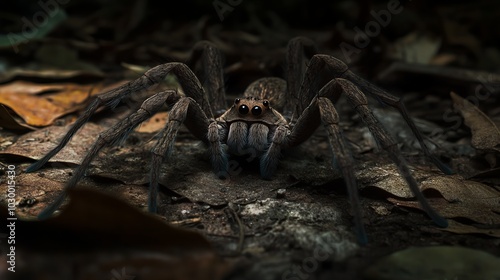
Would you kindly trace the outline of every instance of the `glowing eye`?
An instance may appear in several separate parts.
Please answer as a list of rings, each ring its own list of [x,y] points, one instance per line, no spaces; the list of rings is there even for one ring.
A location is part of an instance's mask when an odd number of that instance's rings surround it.
[[[236,98],[234,101],[234,104],[238,104],[240,102],[240,98]]]
[[[241,105],[239,108],[239,113],[243,115],[246,115],[249,111],[249,110],[248,106],[244,105]]]
[[[262,112],[262,108],[258,106],[254,106],[252,109],[252,114],[256,116],[260,115]]]
[[[269,107],[269,101],[265,100],[264,102],[263,100],[263,104],[265,107]]]

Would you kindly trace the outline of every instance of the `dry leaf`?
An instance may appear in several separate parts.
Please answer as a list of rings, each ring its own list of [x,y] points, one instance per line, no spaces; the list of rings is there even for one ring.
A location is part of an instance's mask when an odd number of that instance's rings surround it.
[[[25,124],[21,120],[17,120],[15,116],[13,116],[5,106],[0,104],[0,127],[11,130],[35,130],[36,128],[30,126]]]
[[[472,135],[472,139],[471,143],[473,147],[480,150],[489,151],[494,150],[500,152],[500,130],[496,126],[494,122],[480,110],[475,106],[465,99],[459,96],[455,92],[450,92],[450,95],[454,103],[454,107],[459,110],[463,117],[466,125],[471,129]]]
[[[484,224],[500,224],[500,192],[493,188],[484,184],[474,181],[466,180],[459,175],[437,175],[428,171],[420,170],[414,170],[413,174],[416,180],[420,182],[420,188],[425,194],[437,191],[444,199],[432,199],[432,206],[446,218],[456,218],[460,217],[465,218]],[[378,165],[374,166],[369,166],[364,168],[356,174],[362,184],[383,190],[389,194],[387,199],[395,204],[417,209],[421,209],[417,201],[409,201],[408,199],[414,197],[406,183],[393,164]]]
[[[232,269],[232,264],[223,261],[216,255],[207,239],[197,232],[169,225],[157,217],[143,212],[113,196],[89,189],[73,189],[68,191],[69,202],[59,215],[42,221],[29,221],[18,219],[16,223],[16,259],[19,260],[16,269],[23,272],[30,271],[36,272],[37,279],[41,279],[43,274],[45,279],[69,279],[54,273],[52,269],[46,269],[49,258],[51,265],[69,266],[77,269],[71,272],[72,278],[85,279],[110,279],[124,274],[143,279],[220,279]],[[5,221],[10,215],[5,206],[0,206],[0,217]],[[0,231],[5,231],[4,227]]]
[[[500,198],[500,192],[484,184],[477,182],[465,180],[457,175],[450,175],[446,176],[433,176],[421,182],[421,187],[424,192],[428,190],[436,190],[446,199],[431,205],[446,218],[466,218],[479,223],[491,225],[496,225],[500,224]],[[419,209],[421,209],[417,201],[406,201],[396,198],[388,198],[388,200],[396,204]]]
[[[96,86],[92,85],[64,84],[36,84],[18,81],[12,84],[8,84],[0,86],[0,103],[10,108],[20,116],[28,125],[39,126],[46,126],[52,124],[54,120],[64,115],[79,109],[90,97],[99,93],[104,89],[102,84]],[[55,91],[57,92],[46,94],[40,94],[47,91]]]
[[[438,228],[441,230],[455,233],[460,234],[482,234],[493,237],[498,238],[500,238],[500,228],[496,228],[486,229],[479,228],[469,225],[463,224],[453,220],[448,220],[449,223],[447,228]]]
[[[31,132],[23,135],[12,145],[5,150],[0,152],[0,154],[20,156],[38,160],[55,147],[68,130],[69,126],[62,127],[58,126],[51,126],[46,128]],[[79,164],[85,155],[87,151],[93,144],[96,141],[98,134],[105,130],[103,127],[93,123],[87,123],[80,131],[75,134],[70,142],[56,155],[48,162],[58,162]]]
[[[211,251],[211,246],[207,240],[198,233],[170,226],[158,218],[142,212],[136,208],[108,194],[84,188],[68,189],[69,201],[67,206],[63,208],[60,215],[41,221],[26,221],[20,220],[16,223],[19,228],[16,240],[23,246],[33,248],[37,247],[51,249],[73,247],[77,249],[89,249],[89,245],[97,249],[108,248],[138,248],[150,251],[169,253],[179,253],[179,250],[187,252]],[[7,208],[2,210],[3,220],[7,219]]]

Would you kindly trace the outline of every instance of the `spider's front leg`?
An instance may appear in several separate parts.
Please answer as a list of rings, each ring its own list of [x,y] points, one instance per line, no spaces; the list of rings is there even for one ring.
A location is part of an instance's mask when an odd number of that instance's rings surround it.
[[[92,146],[80,165],[76,169],[72,177],[56,200],[39,214],[39,219],[44,219],[50,217],[60,206],[64,201],[68,189],[75,187],[79,180],[83,177],[91,162],[98,154],[100,150],[106,146],[119,142],[131,132],[134,128],[160,110],[166,104],[174,104],[169,114],[169,118],[167,124],[161,133],[161,136],[152,151],[152,156],[150,176],[151,180],[148,195],[148,208],[150,212],[156,212],[157,207],[158,185],[160,168],[162,161],[170,155],[172,151],[174,142],[181,124],[184,123],[193,134],[203,139],[207,133],[207,129],[215,122],[208,119],[199,105],[192,98],[179,96],[176,91],[172,90],[156,94],[144,101],[140,109],[115,125],[106,131],[100,134],[96,143]],[[222,169],[227,169],[227,157],[221,147],[220,141],[212,141],[211,146],[212,158],[215,159],[216,167]]]
[[[217,129],[214,129],[213,111],[219,111],[224,105],[225,99],[222,72],[223,74],[221,56],[217,48],[210,42],[202,41],[195,45],[190,62],[191,67],[198,69],[204,83],[203,87],[198,78],[186,64],[177,62],[166,63],[155,67],[149,70],[141,77],[117,88],[100,95],[92,102],[64,136],[58,145],[42,158],[27,168],[26,172],[33,172],[40,168],[62,149],[77,131],[83,126],[99,107],[106,106],[112,107],[117,105],[122,99],[131,94],[148,88],[163,81],[168,74],[175,74],[187,97],[182,97],[171,91],[155,94],[144,102],[139,110],[101,134],[71,178],[64,190],[74,187],[81,178],[92,160],[102,148],[124,138],[139,124],[161,108],[166,103],[173,106],[168,124],[163,131],[163,135],[154,150],[153,163],[151,174],[152,185],[149,196],[149,209],[155,212],[159,170],[162,159],[170,153],[180,124],[184,122],[193,135],[205,142],[210,142],[213,163],[218,172],[222,173],[227,172],[227,160],[218,138]],[[56,200],[38,216],[42,218],[48,218],[62,203],[66,195],[65,190]],[[212,105],[208,100],[214,101]]]
[[[150,184],[148,202],[148,210],[153,213],[157,211],[158,184],[160,173],[160,168],[163,161],[171,155],[176,137],[182,123],[190,130],[192,134],[208,143],[212,165],[216,174],[227,174],[228,170],[228,157],[223,148],[219,135],[219,129],[215,120],[208,118],[200,106],[192,98],[184,97],[175,104],[169,113],[168,123],[162,131],[160,138],[152,151],[152,156],[150,176]]]
[[[343,62],[331,56],[317,54],[312,57],[304,79],[305,83],[304,88],[306,92],[314,92],[323,85],[317,81],[317,73],[325,72],[330,74],[330,79],[335,79],[340,78],[345,79],[356,85],[361,91],[373,97],[379,101],[399,111],[399,112],[417,139],[425,155],[445,174],[453,174],[453,172],[447,165],[443,163],[433,154],[429,150],[421,133],[410,116],[401,98],[392,95],[350,71],[347,65]]]
[[[360,91],[356,85],[349,81],[344,79],[336,79],[328,83],[321,91],[320,95],[328,96],[332,93],[340,94],[341,93],[345,94],[352,108],[354,108],[379,144],[387,153],[391,159],[396,165],[400,173],[406,181],[410,189],[419,202],[422,208],[433,221],[437,225],[441,227],[447,227],[449,222],[444,218],[431,207],[427,200],[423,195],[415,179],[412,175],[405,160],[395,142],[383,126],[377,119],[368,105],[368,101],[365,95]]]
[[[354,84],[347,80],[341,79],[333,79],[322,88],[317,99],[321,120],[328,133],[330,145],[346,182],[353,212],[358,238],[361,244],[366,243],[366,236],[361,219],[362,215],[357,190],[356,181],[354,175],[354,161],[349,153],[340,129],[338,125],[338,115],[333,104],[333,100],[337,100],[340,94],[345,94],[352,107],[360,116],[362,120],[367,126],[379,144],[384,149],[395,164],[412,192],[419,202],[422,208],[433,221],[437,225],[441,227],[447,227],[448,223],[447,220],[434,210],[422,193],[405,160],[398,148],[396,143],[385,129],[382,124],[378,122],[368,104],[367,98]],[[314,99],[312,103],[317,102]]]
[[[348,66],[340,60],[328,55],[318,54],[310,54],[315,50],[311,47],[312,41],[299,37],[291,40],[288,47],[290,57],[295,58],[295,60],[289,59],[289,75],[288,84],[290,95],[294,101],[296,109],[294,115],[300,115],[303,109],[325,84],[332,79],[343,78],[352,82],[365,93],[373,97],[383,103],[398,110],[417,139],[425,155],[445,174],[452,174],[453,172],[450,167],[443,163],[434,155],[429,150],[421,133],[409,115],[401,99],[392,95],[350,71]],[[311,57],[308,64],[308,68],[304,71],[300,66],[304,64],[304,59]],[[299,91],[299,83],[296,81],[301,81]],[[303,73],[303,76],[298,76]]]
[[[315,97],[303,111],[291,131],[284,126],[279,126],[273,135],[272,142],[268,149],[261,159],[261,173],[263,177],[270,177],[275,170],[278,164],[278,159],[281,149],[296,146],[303,142],[311,136],[319,125],[322,123],[328,133],[330,144],[335,160],[333,164],[340,168],[347,186],[351,206],[354,220],[357,237],[360,244],[366,244],[367,240],[366,233],[362,221],[362,216],[355,176],[354,175],[354,161],[351,155],[344,138],[342,137],[338,115],[330,99],[323,97]]]
[[[176,91],[171,90],[162,92],[156,94],[144,101],[139,110],[116,124],[112,127],[99,135],[98,139],[90,149],[81,163],[75,170],[70,180],[66,185],[62,193],[58,196],[56,200],[41,212],[38,217],[41,219],[47,218],[55,212],[64,201],[68,189],[75,187],[79,180],[83,177],[85,172],[93,159],[97,156],[100,150],[106,146],[119,142],[124,138],[136,127],[141,123],[151,117],[154,113],[159,111],[163,107],[165,103],[173,103],[180,98]]]
[[[334,161],[332,164],[337,166],[341,171],[346,184],[352,212],[354,219],[355,230],[358,238],[358,242],[363,245],[367,243],[367,238],[365,229],[362,220],[362,208],[360,203],[356,180],[354,172],[354,160],[343,136],[339,123],[339,116],[333,104],[330,99],[323,97],[318,97],[317,102],[323,126],[327,130],[330,146],[334,155]],[[312,100],[313,104],[316,100]]]
[[[107,106],[112,108],[118,105],[122,99],[130,95],[147,89],[162,82],[168,74],[175,74],[186,95],[192,98],[198,103],[209,118],[213,118],[213,112],[225,107],[224,100],[224,90],[222,72],[222,61],[220,53],[216,47],[211,43],[206,41],[201,41],[194,46],[189,64],[194,68],[201,65],[200,75],[208,94],[206,94],[204,89],[198,78],[186,64],[178,62],[173,62],[159,65],[150,69],[139,78],[102,94],[96,97],[93,101],[79,117],[63,137],[57,146],[40,159],[27,168],[25,172],[33,172],[41,168],[67,144],[73,136],[90,118],[96,111],[100,107]],[[213,104],[208,101],[213,101]]]

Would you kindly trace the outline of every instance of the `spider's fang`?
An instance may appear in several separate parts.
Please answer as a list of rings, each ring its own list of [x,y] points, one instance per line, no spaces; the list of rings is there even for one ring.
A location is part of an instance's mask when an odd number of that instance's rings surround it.
[[[249,110],[248,106],[244,105],[241,105],[239,108],[239,113],[243,115],[244,115],[248,114]]]

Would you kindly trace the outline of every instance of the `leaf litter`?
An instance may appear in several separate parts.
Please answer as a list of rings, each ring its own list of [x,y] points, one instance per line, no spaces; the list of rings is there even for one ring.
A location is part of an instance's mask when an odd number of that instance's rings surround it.
[[[38,84],[20,81],[16,81],[5,85],[0,85],[0,103],[11,109],[24,120],[27,125],[34,126],[47,126],[53,123],[57,119],[64,115],[74,112],[83,108],[93,96],[115,87],[122,83],[115,83],[106,87],[102,84],[96,84],[86,85],[62,83],[52,84]]]
[[[473,147],[483,152],[495,151],[500,153],[500,131],[493,121],[491,119],[472,103],[451,91],[450,95],[454,103],[454,107],[460,112],[464,119],[466,125],[471,129],[472,137],[471,143]]]
[[[19,274],[30,277],[24,266],[29,266],[36,271],[38,280],[42,275],[47,278],[71,277],[72,270],[54,270],[47,266],[47,261],[36,256],[47,249],[53,252],[51,262],[56,260],[65,267],[78,268],[81,279],[102,279],[116,271],[121,271],[123,267],[132,275],[146,279],[182,279],[187,276],[193,279],[220,279],[232,269],[232,264],[219,258],[206,238],[197,232],[168,225],[158,217],[146,214],[125,202],[107,194],[87,189],[75,189],[69,191],[69,202],[60,215],[41,221],[18,220],[16,224],[17,258],[19,264],[17,268]],[[0,209],[3,220],[8,217],[7,208],[3,205]],[[74,257],[69,259],[59,252],[72,251]],[[88,264],[88,259],[95,259],[92,263]],[[191,267],[198,267],[194,271]]]

